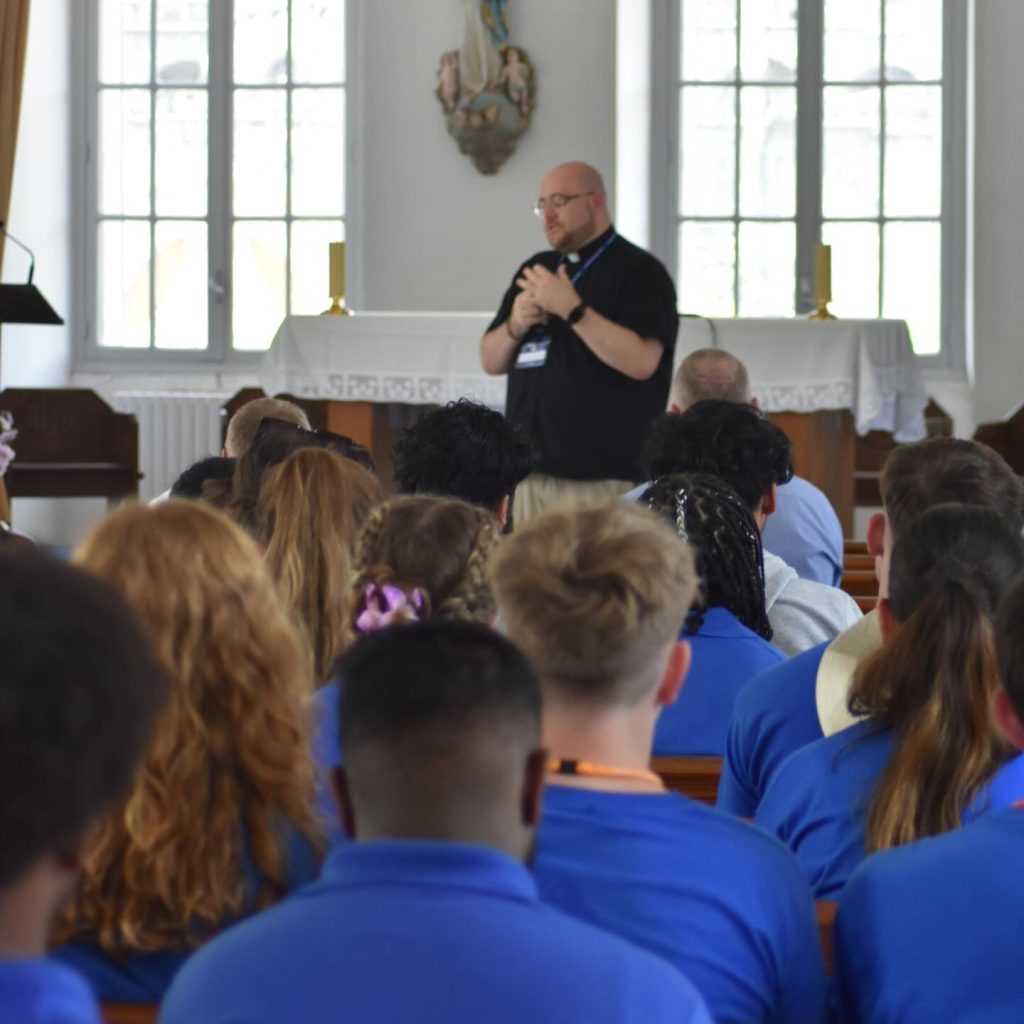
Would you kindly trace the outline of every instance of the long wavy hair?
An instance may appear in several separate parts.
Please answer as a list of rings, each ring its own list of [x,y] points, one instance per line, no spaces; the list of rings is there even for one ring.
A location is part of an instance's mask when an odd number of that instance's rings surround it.
[[[1024,544],[1018,532],[996,513],[976,506],[940,504],[912,521],[896,541],[891,557],[889,606],[899,627],[888,643],[858,670],[848,699],[852,713],[873,716],[880,727],[891,727],[896,733],[896,747],[873,792],[866,821],[866,846],[870,853],[954,829],[961,824],[962,815],[1009,756],[1010,749],[995,731],[989,716],[989,700],[1000,685],[992,621],[998,605],[1024,566]]]
[[[381,497],[381,488],[375,477],[362,467],[325,449],[308,448],[297,451],[266,473],[261,484],[256,517],[257,535],[265,547],[265,560],[308,643],[313,656],[313,677],[316,687],[327,681],[348,637],[347,620],[352,574],[352,552],[358,532]]]
[[[498,611],[486,574],[487,564],[499,538],[498,526],[490,512],[456,499],[419,495],[410,495],[393,499],[374,511],[360,536],[356,557],[356,577],[353,585],[349,611],[350,621],[354,622],[363,606],[365,588],[370,584],[396,586],[410,595],[418,588],[425,603],[420,617],[458,619],[492,625]]]
[[[312,805],[313,777],[307,716],[309,667],[306,651],[263,564],[257,546],[225,516],[199,503],[173,500],[156,507],[129,506],[103,519],[75,552],[77,564],[115,587],[135,608],[157,655],[172,680],[170,701],[159,720],[130,795],[88,836],[79,890],[57,924],[55,938],[58,943],[84,933],[109,952],[192,948],[225,922],[280,899],[287,890],[286,842],[293,829],[319,850],[320,837]]]

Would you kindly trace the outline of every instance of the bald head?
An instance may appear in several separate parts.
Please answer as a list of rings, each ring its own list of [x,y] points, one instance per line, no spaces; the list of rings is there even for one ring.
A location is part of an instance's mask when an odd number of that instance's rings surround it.
[[[697,402],[710,399],[746,404],[752,403],[749,378],[745,365],[731,354],[721,349],[698,349],[686,356],[677,369],[672,382],[670,393],[670,411],[681,412]]]
[[[611,223],[602,177],[596,169],[580,160],[559,164],[550,170],[542,181],[539,197],[543,212],[544,230],[552,247],[561,252],[574,252],[607,230]],[[558,207],[559,198],[550,202],[555,196],[568,201]]]

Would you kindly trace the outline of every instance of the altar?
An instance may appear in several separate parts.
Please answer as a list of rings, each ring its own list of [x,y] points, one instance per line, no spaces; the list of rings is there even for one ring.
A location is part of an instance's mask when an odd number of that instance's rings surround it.
[[[697,348],[719,346],[745,362],[758,403],[792,438],[797,472],[822,488],[834,504],[848,536],[853,531],[854,435],[883,429],[903,443],[925,437],[924,410],[927,400],[923,378],[903,320],[709,319],[684,316],[680,322],[675,363]],[[505,378],[485,375],[479,365],[479,342],[492,314],[456,313],[369,312],[350,316],[289,317],[282,322],[257,376],[267,394],[287,393],[305,397],[361,405],[366,415],[343,421],[367,432],[381,416],[371,407],[393,405],[439,405],[466,395],[500,410],[505,404]],[[369,436],[356,439],[369,444]]]

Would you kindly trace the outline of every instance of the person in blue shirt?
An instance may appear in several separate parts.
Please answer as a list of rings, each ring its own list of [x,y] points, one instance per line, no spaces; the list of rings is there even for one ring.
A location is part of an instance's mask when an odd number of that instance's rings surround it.
[[[941,1020],[977,1020],[992,1024],[1017,1024],[1024,1004],[1024,976],[1016,956],[1024,914],[1024,895],[1018,882],[1024,856],[1024,786],[1020,784],[1013,806],[989,815],[964,828],[876,855],[855,872],[843,893],[835,925],[835,1004],[840,1024],[929,1024]],[[1024,577],[1001,604],[996,623],[996,644],[1003,688],[992,697],[993,720],[1009,744],[1024,750]]]
[[[0,1020],[28,1024],[100,1024],[96,1000],[85,980],[70,968],[44,958],[48,934],[56,912],[74,886],[87,831],[104,811],[130,788],[134,771],[150,736],[152,725],[167,696],[167,682],[131,609],[114,591],[81,571],[31,552],[0,559],[0,644],[4,653],[0,680],[0,1014]]]
[[[698,590],[692,555],[671,528],[644,508],[619,501],[608,507],[547,511],[503,541],[492,562],[492,583],[510,637],[522,648],[540,673],[544,698],[543,737],[552,755],[535,868],[543,896],[557,907],[658,953],[682,970],[704,996],[716,1021],[820,1023],[824,1008],[824,974],[810,890],[791,854],[769,835],[714,810],[667,791],[649,764],[657,714],[676,699],[689,662],[689,641],[679,639],[680,624]]]
[[[225,932],[193,957],[177,977],[162,1008],[162,1024],[268,1024],[291,1020],[312,1024],[349,1020],[370,1024],[459,1024],[463,1022],[562,1024],[566,1021],[711,1024],[706,1007],[691,985],[665,961],[544,905],[525,863],[532,856],[547,755],[539,746],[540,691],[537,677],[520,652],[493,630],[471,623],[438,621],[395,625],[360,639],[342,659],[341,729],[347,763],[334,774],[341,819],[353,840],[330,853],[321,878],[268,912]]]
[[[869,717],[848,729],[799,750],[784,763],[769,784],[754,820],[789,844],[804,867],[818,899],[835,898],[863,856],[957,828],[964,822],[1015,800],[1024,785],[1024,758],[1014,758],[990,722],[989,703],[1000,685],[990,627],[997,605],[1024,567],[1024,540],[997,513],[971,506],[944,503],[913,520],[892,550],[888,594],[877,607],[885,645],[858,672],[849,697],[852,711]]]
[[[743,817],[752,817],[772,777],[787,758],[801,747],[847,728],[856,721],[847,708],[848,689],[856,669],[882,646],[875,611],[831,642],[812,649],[758,676],[737,696],[728,730],[725,759],[716,806]],[[1001,516],[1018,532],[1024,527],[1024,486],[1004,460],[987,446],[966,440],[938,437],[897,448],[887,458],[880,481],[884,512],[872,515],[867,528],[868,548],[875,556],[880,598],[887,597],[891,549],[913,519],[932,506],[948,501],[987,507]]]
[[[728,723],[736,696],[751,678],[786,657],[769,643],[773,631],[766,615],[760,534],[752,516],[737,493],[717,477],[704,473],[670,475],[658,480],[643,494],[640,503],[671,523],[681,539],[693,547],[700,586],[700,599],[687,617],[680,639],[688,641],[692,656],[687,682],[676,701],[659,715],[654,738],[654,754],[723,755]]]

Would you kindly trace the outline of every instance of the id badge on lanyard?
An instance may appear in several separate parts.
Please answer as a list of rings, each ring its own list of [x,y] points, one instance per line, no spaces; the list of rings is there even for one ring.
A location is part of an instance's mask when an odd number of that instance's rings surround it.
[[[525,369],[538,368],[544,366],[546,362],[549,348],[551,343],[550,333],[545,333],[539,336],[525,341],[519,351],[515,364],[515,369]]]

